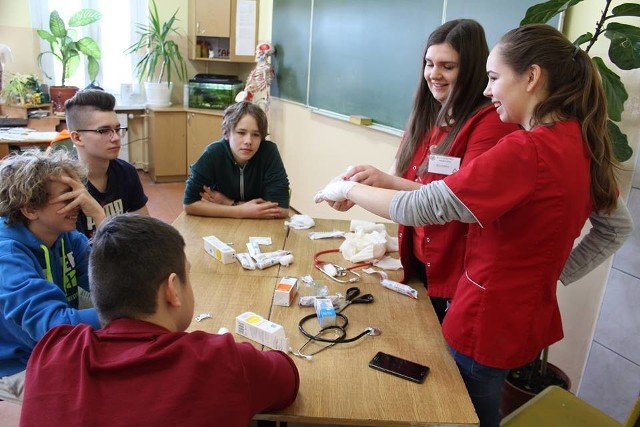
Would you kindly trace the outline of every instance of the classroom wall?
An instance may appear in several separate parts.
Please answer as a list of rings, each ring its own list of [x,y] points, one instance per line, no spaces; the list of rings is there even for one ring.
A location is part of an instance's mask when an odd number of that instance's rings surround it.
[[[5,64],[3,76],[5,82],[8,78],[10,73],[34,73],[38,76],[41,75],[36,63],[36,58],[39,52],[39,43],[37,39],[37,34],[30,24],[29,1],[20,1],[0,0],[0,43],[7,45],[11,48],[13,60]]]
[[[271,135],[279,147],[292,183],[292,206],[304,213],[318,218],[362,219],[381,220],[357,207],[346,213],[336,212],[325,204],[315,205],[312,200],[313,194],[349,165],[367,163],[386,171],[395,155],[401,138],[313,113],[307,107],[287,101],[274,100],[270,114]],[[550,361],[564,369],[572,381],[572,390],[576,391],[580,384],[592,339],[611,265],[610,260],[581,280],[568,287],[559,285],[558,296],[563,318],[565,338],[550,348]],[[592,31],[602,8],[602,0],[586,0],[575,7],[574,16],[567,16],[564,28],[570,39],[587,31]],[[629,136],[631,146],[638,152],[640,139],[638,121],[640,114],[637,101],[629,100],[622,128]],[[638,70],[622,74],[630,94],[638,94]],[[624,165],[628,170],[622,176],[623,195],[628,196],[635,156]],[[266,36],[270,33],[271,21],[263,21],[261,15],[260,32]],[[262,9],[272,6],[272,0],[262,1]],[[614,6],[624,1],[614,0]]]
[[[637,307],[640,302],[640,265],[637,260],[640,247],[640,130],[640,70],[616,71],[622,79],[629,95],[623,115],[622,129],[627,135],[634,152],[634,157],[624,164],[625,169],[621,175],[621,191],[636,222],[636,229],[633,235],[608,263],[590,276],[559,292],[561,310],[570,328],[565,327],[565,339],[554,347],[557,362],[562,366],[569,365],[573,350],[581,353],[587,347],[578,392],[579,396],[618,420],[623,422],[640,393],[640,336],[636,333],[640,328],[640,317]],[[588,29],[588,23],[592,23],[591,30],[601,15],[601,0],[587,0],[570,14],[567,34],[572,40]],[[589,54],[607,58],[609,42],[606,38],[595,45]],[[581,318],[580,311],[597,313],[589,323],[576,328],[576,320]],[[640,18],[635,17],[621,21],[640,27]],[[588,328],[590,335],[585,341],[580,332]],[[613,2],[612,7],[624,2],[618,0]],[[603,284],[598,281],[602,276]]]

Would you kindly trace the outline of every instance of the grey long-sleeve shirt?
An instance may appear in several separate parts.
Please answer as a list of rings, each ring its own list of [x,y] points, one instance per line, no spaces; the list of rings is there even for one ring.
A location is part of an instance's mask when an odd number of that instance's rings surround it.
[[[572,250],[559,279],[565,286],[583,277],[594,269],[618,250],[633,232],[634,228],[633,220],[623,199],[618,197],[616,209],[610,214],[593,212],[589,217],[592,227],[589,231]],[[452,221],[460,221],[466,223],[474,223],[478,221],[473,214],[455,195],[446,185],[443,181],[435,181],[414,191],[401,191],[392,199],[389,210],[390,219],[398,223],[410,226],[417,226],[429,224],[442,224]]]

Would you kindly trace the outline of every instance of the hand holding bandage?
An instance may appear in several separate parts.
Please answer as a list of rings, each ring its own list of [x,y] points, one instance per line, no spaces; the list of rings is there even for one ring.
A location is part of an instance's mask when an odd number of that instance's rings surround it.
[[[352,181],[344,181],[335,181],[330,183],[324,188],[317,193],[314,198],[315,203],[319,203],[323,201],[334,201],[338,202],[341,201],[348,200],[348,193],[351,189],[356,183]]]

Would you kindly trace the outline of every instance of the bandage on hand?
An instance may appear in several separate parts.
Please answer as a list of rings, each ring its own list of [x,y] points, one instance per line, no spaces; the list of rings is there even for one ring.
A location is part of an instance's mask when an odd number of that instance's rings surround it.
[[[335,181],[330,183],[324,188],[317,193],[314,198],[315,203],[319,203],[323,201],[343,201],[348,199],[348,193],[351,189],[356,183],[352,181],[344,181]]]

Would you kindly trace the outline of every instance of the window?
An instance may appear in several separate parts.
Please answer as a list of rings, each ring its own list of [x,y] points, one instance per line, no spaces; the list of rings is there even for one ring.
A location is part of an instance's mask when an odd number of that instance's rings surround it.
[[[82,8],[91,8],[97,10],[102,14],[102,18],[95,23],[88,26],[75,29],[79,36],[90,36],[100,45],[102,52],[102,58],[100,62],[100,72],[96,80],[99,85],[109,92],[116,94],[120,93],[120,85],[124,83],[133,83],[135,79],[133,70],[138,58],[123,52],[137,39],[135,24],[139,22],[146,22],[147,8],[147,1],[113,0],[30,0],[31,19],[32,27],[49,30],[49,14],[56,9],[66,24],[70,16]],[[44,82],[50,85],[59,85],[61,81],[61,65],[49,55],[44,55],[43,60],[43,67],[53,79],[48,79],[43,75]],[[66,85],[73,85],[83,88],[90,84],[86,69],[85,61],[83,60],[77,72],[67,81]],[[41,51],[50,50],[47,42],[41,41]]]

